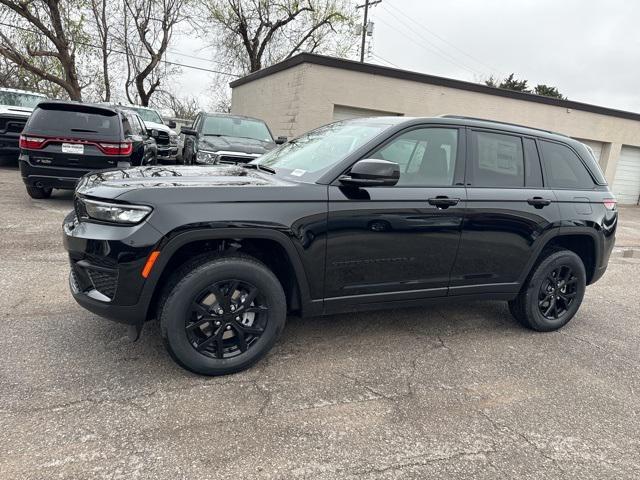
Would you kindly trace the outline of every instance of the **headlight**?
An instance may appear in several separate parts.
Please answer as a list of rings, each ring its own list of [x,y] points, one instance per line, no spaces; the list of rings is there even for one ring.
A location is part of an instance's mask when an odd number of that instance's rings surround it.
[[[172,145],[177,145],[178,143],[178,135],[176,134],[170,134],[169,138],[171,146]]]
[[[81,217],[83,217],[105,222],[131,225],[139,223],[147,217],[152,210],[150,206],[117,204],[85,199],[79,199],[82,207]]]
[[[197,154],[196,158],[198,162],[208,164],[214,164],[218,163],[219,158],[217,154],[213,152],[205,151],[201,150],[197,152]]]

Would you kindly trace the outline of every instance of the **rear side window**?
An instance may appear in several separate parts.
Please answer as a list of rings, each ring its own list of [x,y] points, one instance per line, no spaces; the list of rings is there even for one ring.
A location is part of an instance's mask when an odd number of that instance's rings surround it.
[[[524,187],[525,181],[524,158],[522,141],[521,137],[487,132],[474,132],[475,152],[473,164],[473,186],[480,187],[513,188]]]
[[[587,169],[575,152],[565,145],[544,141],[540,142],[545,173],[545,185],[551,188],[578,189],[594,189],[594,184],[593,180]]]
[[[28,133],[33,134],[39,134],[49,136],[90,137],[107,139],[119,136],[120,128],[117,113],[104,110],[87,108],[75,110],[67,108],[50,107],[44,108],[36,108],[31,115],[28,124]]]

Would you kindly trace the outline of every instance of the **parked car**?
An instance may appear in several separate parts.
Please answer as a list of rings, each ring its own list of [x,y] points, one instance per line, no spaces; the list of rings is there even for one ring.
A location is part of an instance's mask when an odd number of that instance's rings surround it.
[[[135,112],[117,107],[58,101],[47,101],[37,104],[20,137],[20,152],[19,163],[22,177],[29,195],[36,199],[48,198],[54,189],[74,189],[79,178],[90,171],[117,167],[124,168],[135,166],[156,164],[157,148],[155,141],[148,133],[139,116]]]
[[[184,136],[184,142],[182,154],[183,164],[194,164],[210,165],[222,163],[231,164],[248,163],[278,145],[287,141],[286,137],[280,137],[274,139],[266,123],[261,120],[249,117],[226,114],[203,112],[197,115],[191,128],[182,128],[181,132]]]
[[[70,288],[77,302],[92,312],[130,325],[131,334],[136,339],[145,320],[158,318],[167,348],[178,364],[199,374],[218,375],[243,370],[256,362],[272,348],[291,311],[306,316],[374,309],[427,305],[435,301],[459,302],[474,299],[507,301],[514,317],[524,325],[538,331],[554,331],[569,322],[578,311],[587,287],[603,276],[614,243],[618,214],[615,200],[595,159],[582,143],[557,133],[463,117],[425,118],[383,117],[342,121],[312,131],[243,166],[218,165],[207,169],[191,167],[124,169],[86,176],[76,189],[75,210],[64,221],[64,243],[71,260]]]
[[[159,162],[165,164],[175,164],[178,152],[178,135],[175,130],[176,126],[175,121],[169,121],[166,125],[157,110],[146,107],[130,105],[122,105],[122,108],[132,110],[138,114],[142,120],[148,132],[156,141],[158,148],[158,153],[157,157]]]
[[[19,152],[19,137],[34,107],[41,101],[46,100],[46,96],[38,93],[8,88],[0,88],[0,157],[11,158],[17,160]]]

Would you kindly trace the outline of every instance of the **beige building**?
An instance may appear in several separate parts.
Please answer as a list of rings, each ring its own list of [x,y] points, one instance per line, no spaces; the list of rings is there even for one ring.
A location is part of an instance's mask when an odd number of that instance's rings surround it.
[[[576,102],[499,89],[479,84],[346,60],[309,54],[301,54],[287,60],[232,82],[232,113],[253,116],[265,120],[275,135],[294,137],[311,129],[333,121],[360,116],[394,115],[413,116],[434,116],[452,114],[483,118],[512,123],[559,132],[581,140],[591,147],[618,199],[621,204],[637,204],[640,198],[640,114]]]

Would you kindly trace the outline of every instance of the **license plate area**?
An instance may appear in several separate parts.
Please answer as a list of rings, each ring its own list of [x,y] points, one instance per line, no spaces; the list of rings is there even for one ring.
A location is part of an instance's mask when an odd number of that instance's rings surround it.
[[[62,153],[72,154],[79,155],[84,155],[84,145],[80,144],[79,144],[62,143],[61,148]]]

